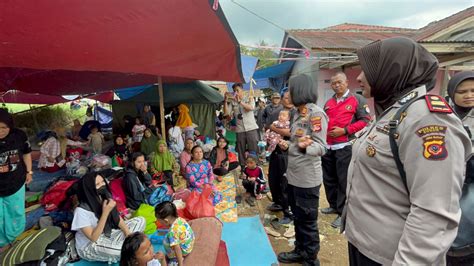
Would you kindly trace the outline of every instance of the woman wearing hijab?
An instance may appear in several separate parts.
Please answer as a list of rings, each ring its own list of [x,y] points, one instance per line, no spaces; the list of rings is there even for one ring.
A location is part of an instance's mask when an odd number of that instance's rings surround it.
[[[12,242],[23,232],[25,225],[25,184],[29,184],[32,180],[33,174],[32,169],[31,148],[26,134],[22,131],[14,127],[13,117],[4,109],[0,109],[0,253],[9,248]]]
[[[176,160],[172,153],[168,150],[167,145],[165,140],[159,140],[156,145],[156,149],[152,161],[152,170],[151,168],[152,173],[159,173],[163,174],[165,178],[167,183],[173,187],[173,171],[175,168]]]
[[[145,225],[145,219],[142,217],[136,217],[130,220],[124,221],[120,216],[116,208],[116,203],[112,198],[107,181],[99,173],[89,173],[82,177],[77,184],[77,194],[79,202],[79,206],[74,210],[74,215],[71,230],[75,231],[76,248],[79,256],[83,259],[91,261],[118,262],[120,258],[121,248],[124,240],[126,236],[134,232],[143,232]]]
[[[448,84],[448,94],[452,102],[452,106],[458,117],[462,120],[463,124],[471,139],[471,143],[474,148],[474,113],[473,109],[474,105],[474,72],[472,71],[458,73],[452,77]],[[449,256],[447,257],[448,265],[474,265],[474,252],[470,248],[468,252],[465,248],[459,249],[460,244],[459,243],[456,252],[448,252]],[[472,213],[464,212],[467,209],[464,209],[462,214],[465,222],[461,222],[459,227],[458,234],[461,238],[468,239],[466,232],[472,231],[472,221],[469,222],[469,220],[466,215],[472,215]],[[471,187],[474,180],[474,158],[472,155],[466,166],[466,175],[465,184],[469,184]],[[461,242],[468,243],[467,241],[463,241]],[[472,153],[474,153],[474,149],[473,147]]]
[[[363,133],[353,146],[353,156],[349,167],[346,205],[343,215],[346,236],[349,242],[349,259],[351,265],[445,265],[446,252],[455,238],[461,213],[459,203],[464,176],[465,162],[471,152],[471,143],[460,121],[442,97],[426,93],[435,86],[435,77],[438,67],[437,59],[422,46],[410,39],[398,37],[372,43],[357,51],[362,71],[357,79],[366,98],[373,97],[376,106],[377,120]],[[389,140],[392,131],[392,148]]]
[[[297,111],[291,124],[291,136],[289,141],[281,140],[280,145],[281,150],[288,151],[288,166],[286,172],[288,183],[287,191],[289,204],[294,215],[294,221],[296,238],[294,251],[279,253],[278,260],[282,263],[303,263],[303,265],[320,265],[317,257],[320,247],[319,232],[317,223],[320,187],[322,183],[322,174],[321,157],[326,153],[326,136],[328,119],[323,109],[316,105],[317,95],[313,80],[310,76],[302,74],[291,78],[289,82],[289,96]]]
[[[144,136],[140,144],[140,151],[147,157],[152,153],[154,152],[156,148],[156,144],[158,140],[158,139],[152,132],[150,128],[147,128],[144,132]]]

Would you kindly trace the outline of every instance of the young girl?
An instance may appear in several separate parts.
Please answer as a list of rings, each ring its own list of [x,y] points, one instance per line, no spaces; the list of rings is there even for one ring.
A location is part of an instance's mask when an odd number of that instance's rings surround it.
[[[88,137],[88,145],[91,145],[92,151],[95,154],[101,154],[102,152],[102,148],[105,141],[104,142],[104,137],[102,133],[98,130],[97,126],[93,125],[92,127],[91,125],[91,132]]]
[[[238,162],[229,163],[228,146],[228,141],[223,137],[219,137],[217,141],[217,146],[213,148],[209,156],[209,161],[213,167],[213,172],[217,177],[220,182],[222,180],[222,176],[235,169],[238,167]]]
[[[123,162],[127,161],[128,159],[129,152],[126,144],[122,136],[118,135],[117,137],[116,135],[114,142],[114,146],[109,149],[106,154],[107,156],[112,157],[116,156],[117,157]]]
[[[192,252],[195,239],[194,232],[188,223],[183,219],[178,216],[176,206],[172,202],[166,201],[157,205],[155,209],[155,215],[159,222],[165,226],[169,227],[169,231],[166,235],[163,244],[165,248],[167,258],[172,262],[177,262],[179,266],[184,265],[184,258]]]
[[[243,186],[250,195],[246,200],[251,207],[255,206],[255,199],[259,200],[263,198],[262,193],[265,188],[266,181],[262,167],[257,166],[257,157],[250,155],[246,160],[246,166],[243,171],[242,176],[243,181],[242,182]]]
[[[153,247],[150,241],[144,233],[136,232],[126,237],[122,247],[121,252],[120,266],[166,266],[167,264],[165,257],[165,255],[161,252],[154,253]]]
[[[139,143],[141,142],[144,135],[144,130],[145,132],[146,127],[143,123],[141,117],[136,117],[134,127],[132,128],[133,142],[135,143]]]

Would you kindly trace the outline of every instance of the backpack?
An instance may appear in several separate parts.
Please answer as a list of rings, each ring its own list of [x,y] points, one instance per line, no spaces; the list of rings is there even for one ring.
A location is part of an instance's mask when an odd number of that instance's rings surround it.
[[[467,162],[466,177],[465,182],[462,189],[462,193],[460,201],[460,207],[462,211],[461,219],[459,223],[458,234],[451,247],[448,252],[448,256],[465,256],[474,253],[474,176],[474,158],[472,158]],[[398,146],[396,142],[397,136],[398,138],[397,128],[403,114],[411,104],[419,100],[433,95],[424,95],[411,100],[399,109],[389,123],[389,137],[390,147],[398,170],[408,195],[410,194],[407,183],[406,174],[403,164],[400,159]]]
[[[46,211],[53,211],[59,208],[63,202],[68,198],[67,191],[72,185],[78,181],[78,178],[73,180],[59,180],[50,186],[47,190],[43,196],[40,201],[44,207]]]

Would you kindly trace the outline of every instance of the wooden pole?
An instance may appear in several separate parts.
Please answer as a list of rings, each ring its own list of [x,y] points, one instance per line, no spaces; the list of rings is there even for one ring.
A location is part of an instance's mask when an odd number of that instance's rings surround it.
[[[159,104],[160,115],[161,133],[162,137],[166,142],[166,135],[165,120],[164,115],[165,117],[164,110],[164,104],[163,85],[162,78],[160,75],[158,78],[158,84]]]

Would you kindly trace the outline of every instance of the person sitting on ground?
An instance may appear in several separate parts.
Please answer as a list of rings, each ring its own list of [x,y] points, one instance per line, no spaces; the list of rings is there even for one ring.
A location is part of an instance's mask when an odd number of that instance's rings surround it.
[[[138,217],[125,221],[120,216],[116,208],[116,203],[112,198],[108,185],[104,177],[97,173],[88,173],[79,180],[77,184],[77,193],[79,204],[75,209],[71,229],[76,232],[75,236],[77,253],[83,259],[91,261],[118,262],[120,256],[120,252],[125,237],[131,233],[138,231],[142,233],[146,225],[144,217]]]
[[[40,170],[50,173],[56,172],[63,168],[65,164],[67,145],[76,146],[81,146],[85,144],[81,142],[69,140],[66,136],[65,128],[60,127],[55,129],[55,131],[51,131],[45,142],[41,145],[40,152],[38,167]]]
[[[140,150],[145,156],[147,158],[155,151],[158,138],[152,133],[151,129],[147,128],[144,132],[144,136],[140,144]]]
[[[175,157],[171,153],[168,149],[166,141],[160,139],[157,143],[155,153],[151,161],[152,161],[151,171],[154,176],[158,174],[162,174],[166,181],[169,185],[174,186],[173,181],[173,170],[177,169]]]
[[[264,174],[263,169],[257,165],[257,161],[258,161],[257,157],[253,155],[249,155],[246,161],[246,166],[243,170],[242,174],[241,179],[243,179],[242,183],[247,192],[249,196],[246,200],[250,206],[255,206],[255,199],[260,200],[263,198],[262,194],[265,188],[266,182]]]
[[[272,153],[283,138],[281,135],[270,129],[268,129],[265,133],[265,139],[268,144],[267,154],[268,156]],[[276,128],[283,129],[289,129],[290,127],[290,114],[289,110],[281,110],[279,113],[278,120],[277,120],[272,123]]]
[[[78,119],[74,119],[73,122],[73,126],[71,128],[71,139],[75,141],[79,141],[81,139],[80,134],[81,128],[82,130],[82,126],[79,120]]]
[[[139,208],[140,204],[144,203],[148,204],[148,199],[153,193],[157,185],[153,184],[151,175],[148,173],[147,168],[145,163],[145,159],[144,155],[140,152],[136,152],[131,155],[129,166],[126,172],[126,174],[123,180],[123,184],[124,192],[126,196],[126,206],[131,209],[135,210]]]
[[[183,219],[178,216],[176,206],[172,202],[166,201],[157,205],[155,209],[155,215],[159,222],[169,228],[169,231],[166,235],[163,242],[166,252],[167,257],[171,263],[176,263],[180,266],[184,265],[184,258],[192,252],[195,240],[195,235],[190,225]]]
[[[112,158],[115,156],[119,158],[120,158],[120,160],[124,162],[128,160],[128,158],[129,152],[126,144],[122,136],[119,135],[115,137],[114,144],[106,153],[106,155]]]
[[[179,158],[180,166],[180,173],[184,178],[186,175],[186,168],[187,164],[191,161],[192,158],[191,151],[194,146],[194,140],[190,138],[187,138],[185,142],[185,147],[183,151],[180,155],[180,160]]]
[[[94,125],[92,125],[90,129],[91,129],[91,132],[88,137],[88,145],[90,145],[92,150],[93,154],[101,154],[104,142],[105,142],[103,134],[100,132],[99,131],[98,127]]]
[[[167,266],[165,255],[161,252],[154,253],[154,248],[147,236],[143,233],[139,232],[135,232],[126,237],[122,247],[121,253],[120,266]]]
[[[180,127],[176,125],[176,121],[172,121],[171,123],[172,127],[168,130],[169,136],[169,140],[170,146],[169,145],[170,152],[176,157],[174,158],[178,158],[180,154],[183,150],[184,148],[184,144],[182,132]]]
[[[191,151],[192,155],[192,159],[186,167],[186,178],[189,184],[189,189],[192,191],[197,191],[201,193],[206,185],[211,186],[213,191],[213,204],[215,205],[222,201],[222,195],[213,184],[215,178],[213,172],[212,167],[209,161],[203,159],[203,149],[199,146],[195,146]]]
[[[218,180],[221,181],[223,175],[226,175],[230,171],[234,170],[239,166],[238,162],[229,163],[228,148],[228,141],[223,137],[219,137],[217,141],[217,145],[212,150],[209,156],[209,161],[213,167],[213,172],[217,177]]]

